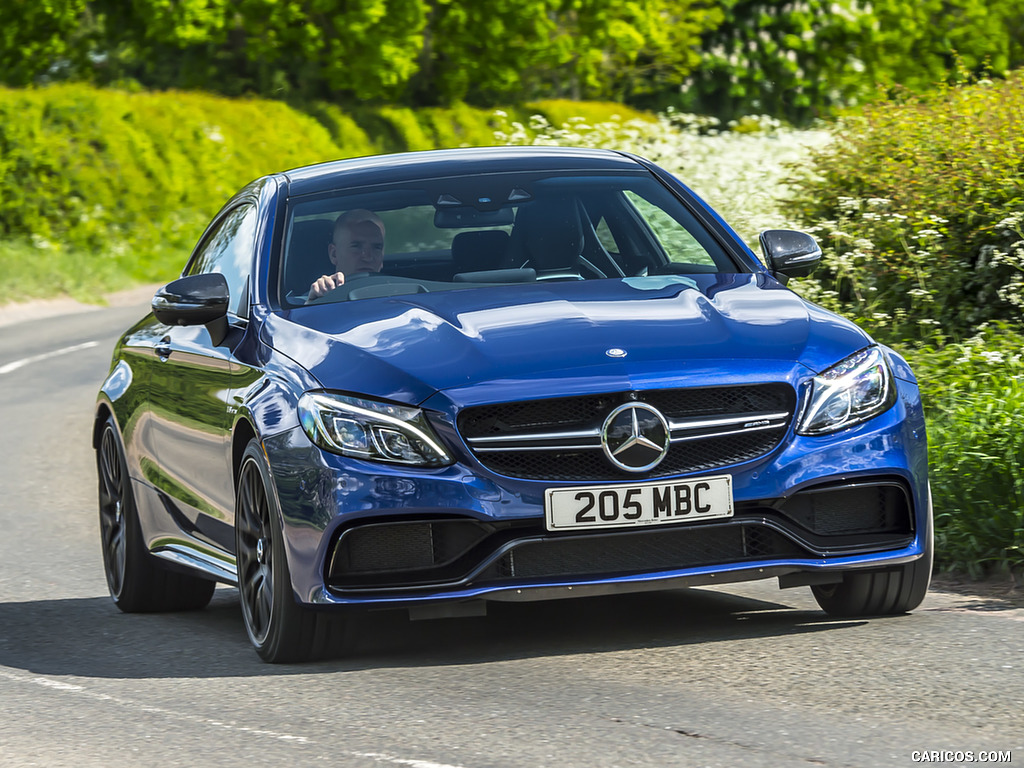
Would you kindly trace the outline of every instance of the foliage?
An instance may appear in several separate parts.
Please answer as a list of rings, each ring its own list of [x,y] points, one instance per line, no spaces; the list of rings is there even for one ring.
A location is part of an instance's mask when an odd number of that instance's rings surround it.
[[[340,157],[356,157],[374,154],[380,150],[381,144],[372,140],[363,125],[350,113],[331,103],[319,101],[308,104],[303,111],[321,123],[328,132],[335,145],[340,149]]]
[[[543,102],[532,105],[541,108],[526,122],[512,119],[502,111],[497,114],[504,122],[495,133],[496,143],[516,145],[531,144],[612,148],[629,151],[647,158],[676,174],[699,195],[709,202],[752,248],[756,248],[761,230],[785,226],[788,218],[780,203],[789,192],[790,166],[805,161],[811,149],[827,145],[831,135],[825,130],[795,130],[766,117],[750,117],[739,123],[723,125],[716,119],[671,111],[656,118],[628,110],[588,110],[590,117],[578,116],[557,120],[567,113],[571,115],[573,102]]]
[[[24,86],[32,83],[37,77],[46,75],[58,60],[80,57],[83,42],[79,31],[81,18],[86,8],[87,0],[37,0],[31,3],[24,0],[0,0],[0,19],[5,20],[0,26],[0,81],[13,86]]]
[[[338,156],[339,150],[319,124],[279,103],[245,100],[233,102],[199,94],[134,94],[72,85],[25,91],[0,90],[0,235],[23,248],[31,243],[43,282],[53,291],[80,292],[75,286],[93,283],[112,263],[135,279],[153,280],[167,275],[166,253],[178,248],[175,270],[185,261],[180,250],[190,248],[203,225],[231,194],[259,174]],[[79,267],[65,271],[61,261],[65,252],[73,253]]]
[[[1007,80],[944,88],[929,96],[893,101],[867,108],[862,118],[850,120],[835,142],[816,155],[813,175],[797,180],[796,213],[822,241],[826,251],[825,267],[817,273],[818,283],[808,296],[865,320],[875,333],[894,340],[919,338],[923,330],[940,329],[946,336],[963,337],[991,319],[1021,320],[1024,303],[1024,249],[1021,225],[1024,207],[1024,76],[1016,75]]]
[[[822,230],[829,260],[822,282],[800,281],[794,287],[851,316],[904,348],[920,379],[928,415],[940,565],[981,574],[996,568],[1021,568],[1024,439],[1014,423],[1024,404],[1020,331],[992,325],[965,344],[946,344],[957,281],[991,282],[971,305],[981,318],[1024,304],[1024,218],[1019,179],[1008,166],[1021,157],[1019,79],[1005,83],[950,90],[929,99],[910,99],[869,110],[863,122],[850,122],[835,145],[826,131],[794,131],[767,117],[749,117],[731,124],[677,112],[654,117],[615,105],[551,101],[530,104],[530,111],[484,112],[459,103],[447,108],[343,110],[331,102],[313,102],[306,116],[278,102],[224,99],[192,93],[146,94],[66,86],[24,91],[0,90],[0,301],[65,293],[85,299],[133,283],[166,280],[176,274],[210,214],[237,188],[258,174],[310,162],[416,146],[509,143],[567,144],[614,147],[648,156],[676,173],[717,208],[753,247],[760,228],[787,225],[787,215],[830,217]],[[794,195],[794,167],[806,166],[809,151],[817,156],[819,176],[799,182],[798,206],[787,212],[780,201]],[[940,254],[973,253],[953,239],[974,245],[971,271]],[[936,348],[916,348],[921,335],[929,335]],[[891,313],[878,310],[887,302],[899,305]],[[889,275],[878,263],[905,271]],[[909,286],[898,274],[914,276]]]
[[[684,107],[732,118],[751,113],[785,117],[799,122],[856,99],[864,90],[862,51],[875,19],[859,0],[805,0],[784,5],[763,0],[724,0],[725,22],[703,36],[703,64],[693,76],[683,97]]]
[[[542,115],[550,124],[560,126],[571,122],[584,122],[591,125],[606,123],[626,123],[636,120],[651,123],[657,123],[657,117],[650,113],[639,111],[623,104],[614,102],[586,101],[575,101],[567,99],[547,99],[527,103],[526,108],[529,115]]]
[[[195,93],[142,93],[64,85],[31,90],[0,90],[0,301],[64,293],[83,298],[130,284],[165,280],[180,270],[191,247],[214,212],[245,183],[266,173],[337,158],[404,150],[493,143],[493,113],[461,105],[425,109],[373,108],[345,111],[328,102],[314,102],[305,115],[280,102],[223,98]],[[611,111],[615,105],[596,105],[591,110]]]
[[[1024,7],[1016,0],[806,0],[783,4],[764,0],[721,0],[725,21],[702,35],[702,63],[689,81],[679,102],[684,109],[714,114],[727,120],[751,113],[764,113],[798,123],[879,97],[879,91],[898,87],[921,91],[958,78],[962,72],[1000,75],[1024,64]]]
[[[930,90],[936,83],[955,82],[965,73],[975,76],[1000,75],[1024,65],[1024,8],[1018,0],[917,0],[913,3],[902,0],[873,0],[871,6],[876,18],[869,41],[870,49],[864,57],[869,83],[880,83],[887,87],[900,86],[918,91]]]
[[[460,2],[456,0],[428,0],[428,22],[424,30],[418,69],[409,86],[413,99],[420,104],[448,104],[465,100],[475,103],[491,104],[522,98],[530,89],[534,79],[531,73],[549,66],[553,62],[548,41],[555,28],[549,14],[549,0],[478,0],[474,2]]]
[[[544,79],[543,93],[575,100],[608,98],[624,102],[641,94],[676,88],[701,61],[696,49],[702,32],[715,28],[723,19],[717,3],[709,0],[648,0],[644,3],[613,0],[557,0],[553,3],[556,32],[550,47],[558,65],[541,72]]]
[[[928,422],[931,485],[935,512],[938,567],[966,572],[976,577],[1000,570],[1024,568],[1024,432],[1019,427],[1019,415],[1024,409],[1024,334],[1019,330],[997,325],[986,327],[964,344],[951,344],[939,349],[928,348],[910,354],[910,359],[921,386]]]
[[[0,0],[5,20],[0,57],[0,82],[15,86],[71,80],[107,86],[136,82],[144,88],[202,89],[228,95],[252,94],[296,101],[395,101],[408,105],[490,104],[524,102],[536,97],[619,98],[677,86],[698,62],[699,35],[722,19],[712,0],[651,0],[645,3],[596,0],[365,0],[343,3],[338,0],[173,0]]]

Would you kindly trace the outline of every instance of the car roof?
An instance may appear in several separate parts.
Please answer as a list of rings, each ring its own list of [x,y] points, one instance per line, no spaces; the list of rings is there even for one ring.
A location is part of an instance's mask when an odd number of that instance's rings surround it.
[[[449,149],[372,156],[334,161],[290,170],[283,173],[289,186],[289,196],[304,196],[338,189],[449,176],[507,172],[560,170],[609,172],[644,171],[643,166],[626,154],[609,150],[555,147],[519,146]]]

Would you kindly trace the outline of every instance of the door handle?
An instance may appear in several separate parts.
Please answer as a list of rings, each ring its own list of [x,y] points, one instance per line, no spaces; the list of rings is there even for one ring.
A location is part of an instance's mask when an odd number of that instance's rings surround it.
[[[166,360],[171,355],[170,336],[165,336],[159,341],[155,347],[156,355],[162,360]]]

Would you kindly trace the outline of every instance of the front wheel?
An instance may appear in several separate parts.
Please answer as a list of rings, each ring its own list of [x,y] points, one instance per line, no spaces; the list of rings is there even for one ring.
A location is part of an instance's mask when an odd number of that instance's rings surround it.
[[[835,584],[812,586],[813,595],[821,608],[830,615],[840,617],[894,615],[910,612],[919,606],[927,593],[931,578],[933,563],[933,534],[929,509],[929,521],[925,536],[924,554],[917,560],[893,569],[869,571],[856,571],[845,573],[842,582]]]
[[[248,636],[258,655],[265,661],[273,663],[299,662],[323,657],[336,646],[342,618],[312,611],[297,603],[292,587],[285,551],[279,506],[265,457],[258,441],[252,440],[246,448],[239,471],[236,498],[236,550],[239,590],[243,617]]]

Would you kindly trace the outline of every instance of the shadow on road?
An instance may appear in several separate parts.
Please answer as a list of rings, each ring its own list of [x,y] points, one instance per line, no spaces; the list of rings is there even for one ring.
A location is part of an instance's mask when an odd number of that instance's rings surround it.
[[[327,669],[337,671],[395,667],[473,664],[524,658],[678,646],[836,630],[865,622],[832,620],[820,612],[796,610],[785,605],[700,589],[540,603],[492,604],[488,617],[409,622],[403,612],[368,614],[355,621],[354,644],[329,660],[300,666],[273,666],[260,663],[246,637],[235,590],[220,588],[208,608],[193,613],[121,615],[107,597],[48,600],[0,604],[0,665],[40,674],[106,678],[201,678],[298,674]]]

